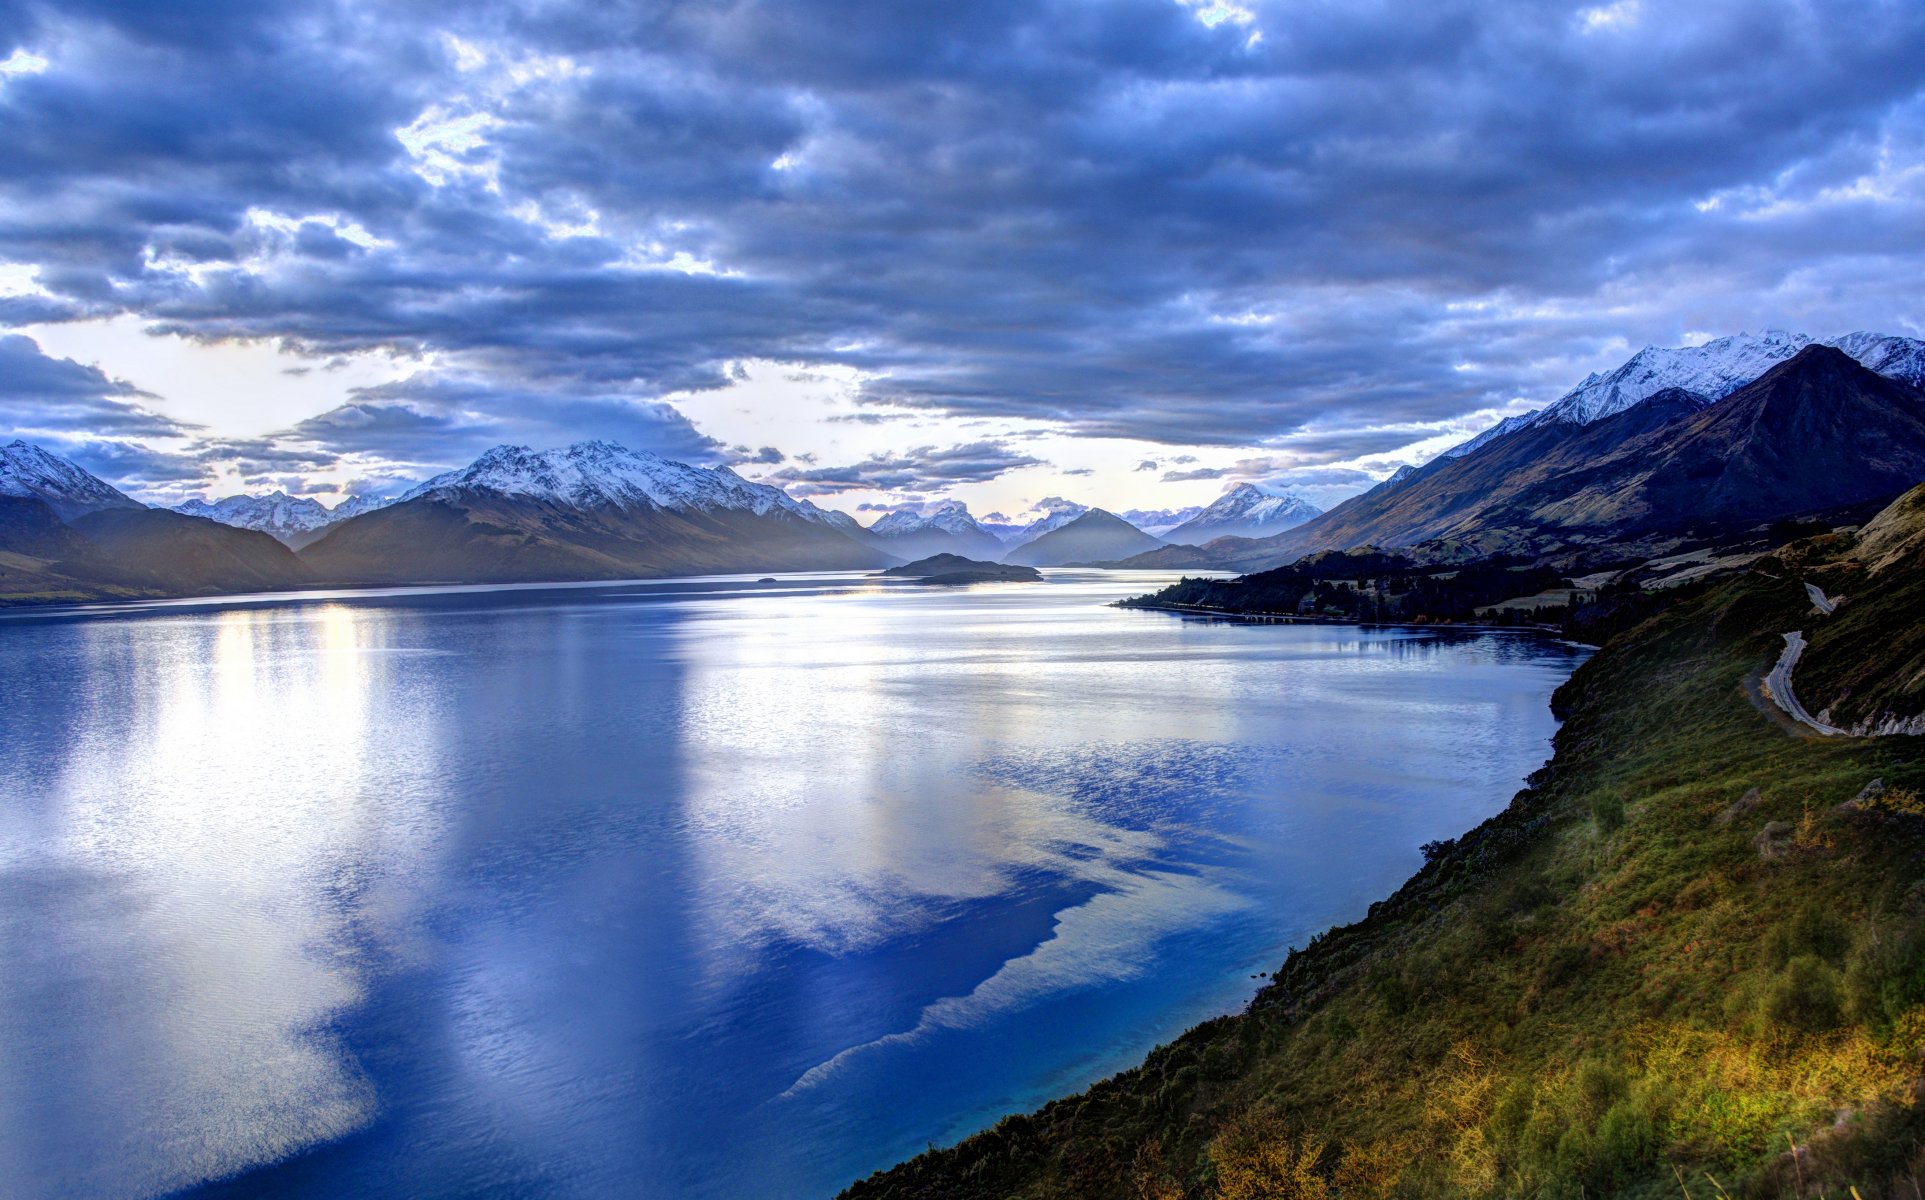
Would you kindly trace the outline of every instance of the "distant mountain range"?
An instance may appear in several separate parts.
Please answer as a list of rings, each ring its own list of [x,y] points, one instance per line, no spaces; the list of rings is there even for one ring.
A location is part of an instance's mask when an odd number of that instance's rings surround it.
[[[317,540],[329,526],[337,522],[391,504],[393,500],[359,495],[349,496],[331,510],[314,499],[289,497],[285,492],[278,491],[264,496],[235,495],[213,502],[195,498],[173,507],[171,511],[185,515],[205,518],[225,525],[264,532],[297,550]]]
[[[1250,538],[1261,538],[1285,532],[1321,515],[1322,510],[1293,494],[1269,489],[1244,481],[1236,485],[1194,516],[1162,535],[1169,542],[1198,545],[1218,537],[1230,536]]]
[[[1838,516],[1886,500],[1925,477],[1925,342],[1864,332],[1823,341],[1770,332],[1640,352],[1614,371],[1591,376],[1546,409],[1511,418],[1418,468],[1409,467],[1323,514],[1298,497],[1244,482],[1202,508],[1116,514],[1050,496],[1032,522],[978,521],[959,500],[889,514],[870,527],[723,468],[695,467],[599,440],[542,452],[503,445],[394,499],[351,497],[333,509],[280,493],[150,509],[69,461],[20,440],[0,447],[0,601],[165,595],[356,584],[570,580],[816,569],[873,569],[941,553],[1028,566],[1115,564],[1134,567],[1260,570],[1321,550],[1376,546],[1430,561],[1465,561],[1482,556],[1607,558],[1803,516]]]
[[[1159,548],[1164,543],[1104,509],[1090,509],[1065,523],[1015,547],[1002,557],[1006,563],[1038,567],[1103,564],[1127,558]]]
[[[824,569],[860,569],[892,565],[899,557],[876,546],[846,514],[827,512],[771,486],[747,482],[726,467],[700,468],[600,440],[543,452],[517,446],[496,447],[463,469],[439,475],[408,491],[395,503],[336,524],[302,554],[310,568],[330,581],[364,583],[415,581],[501,582]]]
[[[879,545],[900,557],[913,560],[940,554],[951,554],[965,558],[993,561],[1001,558],[1005,541],[978,523],[962,501],[949,500],[924,514],[906,508],[889,513],[868,527],[867,532]]]

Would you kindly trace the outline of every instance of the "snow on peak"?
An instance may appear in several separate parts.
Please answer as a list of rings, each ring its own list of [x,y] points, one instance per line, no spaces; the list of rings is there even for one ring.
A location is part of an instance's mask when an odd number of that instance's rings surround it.
[[[1280,533],[1321,515],[1322,510],[1290,492],[1249,482],[1240,482],[1231,487],[1195,517],[1170,531],[1169,537],[1174,540],[1203,540],[1223,536],[1262,537]]]
[[[1496,439],[1535,423],[1538,418],[1545,410],[1533,410],[1526,413],[1506,418],[1468,440],[1442,452],[1441,458],[1458,458],[1469,454]]]
[[[173,507],[174,512],[205,518],[227,525],[280,535],[310,532],[325,527],[337,518],[316,500],[291,497],[281,490],[265,496],[234,495],[212,503],[197,498]]]
[[[1718,400],[1748,383],[1812,343],[1806,335],[1768,330],[1761,334],[1739,333],[1693,346],[1671,348],[1646,347],[1609,374],[1594,374],[1542,412],[1534,423],[1564,422],[1581,426],[1622,412],[1667,388],[1681,388]]]
[[[1148,509],[1130,509],[1117,514],[1126,521],[1143,531],[1159,538],[1197,516],[1203,511],[1203,506],[1193,505],[1177,509],[1152,510]]]
[[[140,508],[140,504],[82,468],[35,445],[17,439],[0,447],[0,495],[40,499],[64,519],[107,508]]]
[[[798,502],[776,487],[748,482],[727,467],[701,468],[630,449],[612,441],[594,439],[539,453],[526,446],[503,445],[493,448],[465,468],[435,476],[404,494],[402,500],[461,490],[487,491],[584,509],[611,507],[627,509],[651,507],[680,510],[745,510],[763,516],[779,509],[816,523],[830,523],[821,509]]]
[[[925,511],[914,508],[899,509],[887,514],[870,527],[870,532],[889,537],[896,537],[925,532],[932,529],[954,534],[974,535],[987,533],[972,516],[964,502],[952,499],[943,501]]]
[[[1841,349],[1872,371],[1920,387],[1925,387],[1925,340],[1861,331],[1818,341],[1803,334],[1769,330],[1759,334],[1740,333],[1686,347],[1646,347],[1615,370],[1592,374],[1553,404],[1532,414],[1509,418],[1441,455],[1446,458],[1460,458],[1522,427],[1558,423],[1582,426],[1627,410],[1662,391],[1677,387],[1717,401],[1755,380],[1810,345],[1819,344]]]

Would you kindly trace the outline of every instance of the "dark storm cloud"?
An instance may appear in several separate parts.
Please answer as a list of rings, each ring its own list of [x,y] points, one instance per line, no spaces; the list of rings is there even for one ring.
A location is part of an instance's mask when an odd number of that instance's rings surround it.
[[[930,445],[895,454],[878,454],[853,464],[824,467],[786,467],[761,477],[764,481],[779,484],[795,495],[824,495],[857,490],[877,490],[894,492],[923,491],[941,492],[957,484],[986,482],[1014,469],[1046,465],[1044,461],[1012,450],[998,443],[978,442],[939,449]]]
[[[44,354],[36,342],[26,336],[0,334],[0,432],[11,434],[26,431],[43,434],[98,438],[178,437],[191,435],[196,429],[151,411],[143,403],[154,398],[125,382],[111,379],[96,367]]]
[[[1079,434],[1270,448],[1309,426],[1334,430],[1325,461],[1381,451],[1383,427],[1448,419],[1523,395],[1542,401],[1645,342],[1764,326],[1921,332],[1915,281],[1925,267],[1924,6],[1875,0],[1568,3],[1252,3],[1252,19],[1207,25],[1172,0],[904,5],[838,0],[373,5],[352,0],[146,5],[29,2],[0,8],[0,56],[19,45],[48,59],[48,71],[0,81],[0,259],[37,264],[41,294],[0,299],[0,318],[41,320],[126,311],[195,337],[274,337],[322,353],[375,347],[434,354],[473,394],[438,384],[363,396],[290,432],[324,453],[447,462],[490,440],[650,439],[685,456],[723,453],[649,401],[672,390],[723,386],[743,358],[861,367],[868,402],[994,419],[1045,418]],[[823,487],[938,485],[950,477],[878,461],[795,483]]]

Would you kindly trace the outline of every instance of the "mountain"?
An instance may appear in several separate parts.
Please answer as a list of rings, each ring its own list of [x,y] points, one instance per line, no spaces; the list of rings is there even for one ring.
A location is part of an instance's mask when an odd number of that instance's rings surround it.
[[[112,569],[97,574],[104,579],[142,583],[172,596],[286,590],[309,586],[313,581],[308,570],[288,547],[270,535],[164,509],[110,508],[86,514],[71,521],[72,528],[96,547]]]
[[[1317,549],[1452,543],[1471,553],[1540,553],[1630,539],[1678,538],[1888,498],[1925,478],[1925,393],[1866,369],[1840,349],[1810,345],[1721,401],[1676,387],[1660,390],[1634,406],[1582,426],[1540,421],[1495,440],[1475,454],[1433,463],[1395,489],[1376,488],[1283,535],[1237,546],[1219,565],[1245,570],[1285,562]]]
[[[341,521],[394,503],[394,498],[360,494],[350,494],[330,510],[331,521]]]
[[[1506,418],[1468,440],[1442,452],[1441,458],[1453,458],[1462,457],[1474,452],[1490,442],[1531,424],[1541,416],[1544,410],[1533,410],[1526,413]]]
[[[1907,383],[1915,387],[1925,388],[1925,341],[1866,332],[1858,332],[1830,340],[1826,343],[1844,351],[1869,369],[1887,377]]]
[[[1144,509],[1125,510],[1117,515],[1142,531],[1158,537],[1162,537],[1204,511],[1203,506],[1192,505],[1177,509],[1150,510]]]
[[[287,548],[265,534],[232,528],[206,519],[145,507],[71,462],[20,440],[0,448],[0,603],[66,601],[196,595],[295,588],[310,582],[307,572]]]
[[[222,524],[267,533],[295,550],[312,541],[335,519],[334,514],[316,500],[290,497],[284,492],[278,491],[265,496],[234,495],[213,503],[197,498],[172,507],[173,512],[205,518]]]
[[[1091,510],[1088,506],[1051,495],[1033,506],[1045,515],[1020,527],[1011,535],[1006,538],[1006,545],[1012,548],[1027,544],[1072,522]]]
[[[1259,538],[1281,533],[1321,515],[1322,510],[1292,493],[1270,491],[1245,481],[1236,485],[1194,517],[1163,535],[1165,540],[1176,543],[1198,545],[1217,537],[1228,536]]]
[[[867,533],[884,549],[905,559],[916,559],[946,553],[967,557],[993,560],[1002,556],[1004,548],[1002,540],[978,524],[962,502],[949,499],[926,514],[904,509],[889,513],[869,527]]]
[[[336,583],[491,582],[636,578],[688,574],[872,568],[889,565],[897,556],[863,543],[847,529],[850,519],[793,499],[776,487],[747,482],[726,467],[700,468],[597,440],[539,453],[522,446],[495,447],[465,468],[435,476],[387,506],[338,522],[302,553],[303,560],[322,578]]]
[[[1068,522],[1017,547],[1003,557],[1006,563],[1041,567],[1114,562],[1157,549],[1164,543],[1109,512],[1099,509],[1089,509]]]
[[[1400,465],[1394,473],[1376,485],[1378,489],[1388,490],[1400,486],[1418,473],[1418,468],[1409,464]]]
[[[0,448],[0,496],[27,497],[43,501],[62,521],[91,512],[113,508],[140,509],[144,506],[78,466],[25,441],[18,439]]]
[[[1647,347],[1611,373],[1593,375],[1535,417],[1534,422],[1584,425],[1622,411],[1663,390],[1679,387],[1717,401],[1814,344],[1840,349],[1871,370],[1917,387],[1925,383],[1925,342],[1862,331],[1818,342],[1802,334],[1768,331],[1759,335],[1740,333],[1692,347],[1670,348]]]

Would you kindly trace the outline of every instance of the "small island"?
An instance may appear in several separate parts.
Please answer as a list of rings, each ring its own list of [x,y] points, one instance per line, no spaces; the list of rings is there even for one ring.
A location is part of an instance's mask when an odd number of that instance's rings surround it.
[[[876,577],[909,578],[921,584],[955,586],[985,582],[1041,582],[1043,577],[1038,570],[1032,567],[976,560],[951,553],[941,553],[876,573]]]

